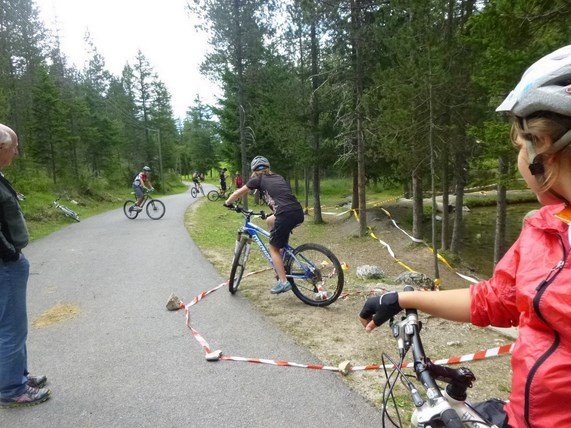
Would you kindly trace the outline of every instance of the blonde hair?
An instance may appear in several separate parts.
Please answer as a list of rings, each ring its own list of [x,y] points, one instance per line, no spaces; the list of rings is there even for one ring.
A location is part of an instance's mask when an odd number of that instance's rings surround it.
[[[270,168],[264,168],[264,169],[257,171],[253,171],[251,177],[258,177],[264,175],[271,175],[273,174]]]
[[[516,117],[513,123],[510,136],[514,146],[521,150],[522,146],[519,138],[531,141],[536,147],[541,145],[544,138],[549,137],[553,143],[560,139],[565,133],[571,129],[571,117],[549,112],[542,112],[526,118],[526,129],[523,128],[523,124],[521,119]],[[558,177],[562,166],[568,167],[571,163],[571,144],[560,151],[550,155],[551,160],[545,174],[541,189],[546,190],[552,187]]]

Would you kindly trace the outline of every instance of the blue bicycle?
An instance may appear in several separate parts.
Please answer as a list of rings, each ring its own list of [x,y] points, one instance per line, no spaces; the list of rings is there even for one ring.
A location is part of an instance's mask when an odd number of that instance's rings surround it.
[[[292,286],[292,291],[300,300],[308,305],[322,307],[327,306],[336,301],[342,292],[344,284],[344,274],[340,263],[336,256],[328,249],[319,244],[307,243],[295,248],[288,245],[283,249],[283,258],[286,275]],[[234,210],[242,214],[245,218],[244,225],[238,232],[233,261],[228,285],[230,293],[235,294],[241,281],[250,252],[252,240],[256,243],[273,268],[273,264],[269,251],[260,237],[269,238],[270,233],[250,221],[254,215],[265,219],[267,215],[263,212],[254,212],[235,205]]]

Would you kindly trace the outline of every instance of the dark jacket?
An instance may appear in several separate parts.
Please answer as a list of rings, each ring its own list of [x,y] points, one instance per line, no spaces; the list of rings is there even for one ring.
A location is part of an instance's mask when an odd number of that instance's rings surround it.
[[[5,261],[13,260],[22,249],[28,244],[29,236],[25,221],[18,200],[17,193],[9,182],[4,177],[0,171],[0,258]]]

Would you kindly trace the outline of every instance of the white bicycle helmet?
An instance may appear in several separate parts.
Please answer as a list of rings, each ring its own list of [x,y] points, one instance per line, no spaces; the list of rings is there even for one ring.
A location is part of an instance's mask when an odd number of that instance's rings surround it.
[[[262,156],[255,156],[251,162],[251,170],[254,171],[258,171],[270,167],[270,163],[269,163],[268,159]]]
[[[571,45],[559,49],[547,55],[536,62],[526,70],[517,86],[497,108],[497,112],[508,112],[520,118],[523,129],[527,132],[527,123],[526,118],[535,113],[542,112],[550,112],[571,117]],[[535,148],[531,141],[525,141],[529,160],[529,167],[532,174],[542,176],[545,171],[542,162],[543,156],[559,152],[571,144],[571,130],[568,130],[563,136],[553,143],[551,147],[540,156],[536,155]]]
[[[508,112],[520,117],[524,118],[536,112],[543,111],[555,112],[567,116],[571,116],[571,44],[555,51],[540,59],[526,70],[517,86],[499,106],[495,111],[502,112]]]
[[[143,171],[150,172],[151,170],[151,168],[147,166],[144,166],[143,169]]]

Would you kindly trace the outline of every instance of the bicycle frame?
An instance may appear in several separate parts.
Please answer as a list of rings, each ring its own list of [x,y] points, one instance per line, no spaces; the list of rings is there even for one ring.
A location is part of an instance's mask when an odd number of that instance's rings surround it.
[[[397,375],[409,391],[416,409],[413,414],[411,421],[411,427],[429,427],[434,426],[435,419],[443,422],[445,426],[468,426],[472,428],[498,428],[497,426],[486,422],[466,400],[466,389],[471,387],[475,377],[469,369],[463,368],[455,369],[435,364],[426,356],[420,336],[421,325],[416,309],[407,309],[405,318],[400,321],[390,320],[390,327],[399,347],[399,361],[396,365]],[[409,349],[412,350],[413,360],[413,365],[417,380],[422,383],[426,391],[426,400],[421,396],[415,385],[406,378],[400,368]],[[445,389],[441,389],[436,380],[442,381],[448,384]],[[404,291],[412,291],[412,286],[405,286]],[[391,377],[385,372],[389,383]],[[389,394],[392,394],[393,383]]]
[[[266,259],[274,269],[274,264],[269,251],[266,245],[259,236],[260,234],[268,239],[269,239],[271,233],[251,222],[250,219],[251,214],[242,213],[246,216],[244,226],[240,229],[240,233],[245,233],[257,244]],[[311,268],[315,268],[314,264],[310,261],[304,258],[305,263],[300,263],[297,257],[294,253],[294,248],[288,244],[283,249],[282,257],[285,262],[286,257],[291,257],[298,265],[304,269],[306,273],[304,275],[294,274],[286,274],[287,279],[298,279],[305,280],[311,275],[310,271],[306,269],[306,266],[310,266]]]

